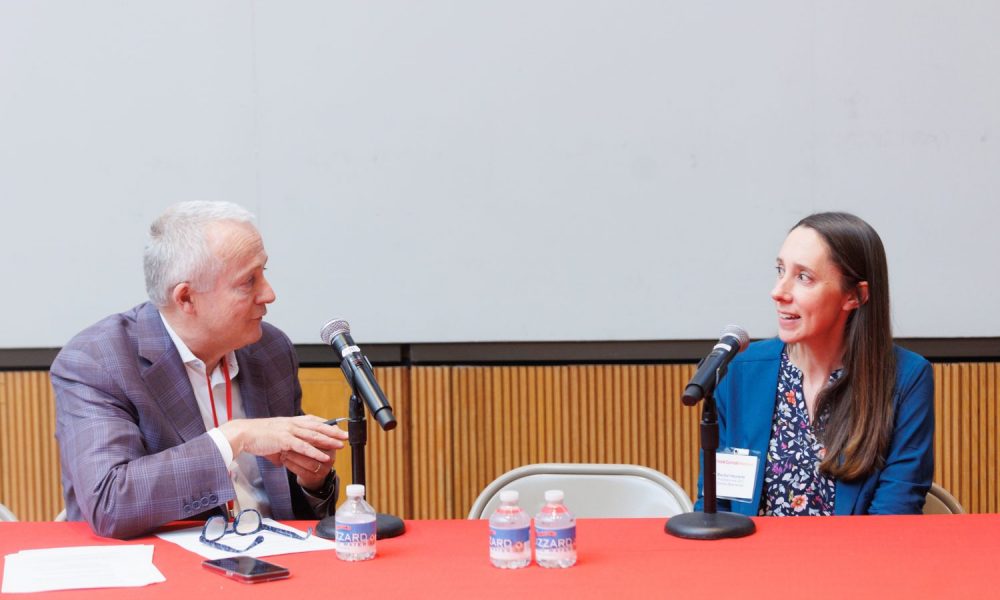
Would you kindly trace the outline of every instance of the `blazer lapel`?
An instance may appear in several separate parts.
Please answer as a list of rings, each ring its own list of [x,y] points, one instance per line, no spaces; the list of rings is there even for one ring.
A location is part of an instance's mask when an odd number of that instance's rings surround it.
[[[162,323],[158,310],[151,304],[147,303],[140,309],[137,321],[137,341],[139,355],[151,363],[142,371],[142,378],[150,393],[150,397],[160,406],[165,420],[169,422],[185,442],[204,434],[206,430],[186,370],[174,345]]]
[[[257,359],[255,353],[245,348],[235,351],[240,370],[237,378],[244,411],[247,418],[267,418],[273,416],[266,392],[266,379],[265,375],[268,365]],[[263,484],[271,504],[272,516],[277,519],[289,519],[295,517],[291,502],[288,474],[286,469],[262,457],[257,457],[257,463]]]
[[[738,380],[733,383],[740,394],[730,405],[733,422],[727,425],[736,435],[730,437],[735,447],[749,449],[759,458],[758,463],[754,496],[750,503],[733,503],[747,511],[747,514],[756,515],[761,502],[765,471],[765,466],[775,407],[775,397],[782,344],[778,344],[776,355],[761,360],[749,361],[742,364],[737,372],[731,372],[729,376],[737,376]]]

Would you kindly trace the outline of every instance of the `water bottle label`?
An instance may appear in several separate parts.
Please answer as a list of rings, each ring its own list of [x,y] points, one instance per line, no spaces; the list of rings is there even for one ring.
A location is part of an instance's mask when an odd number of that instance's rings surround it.
[[[371,552],[375,549],[376,537],[376,524],[374,520],[364,523],[345,523],[335,522],[336,536],[335,542],[339,552],[349,554],[366,554]]]
[[[535,550],[536,560],[558,560],[575,555],[576,526],[564,528],[556,529],[536,528]]]
[[[530,531],[528,527],[513,529],[498,529],[490,527],[490,556],[495,559],[502,560],[511,560],[530,559],[531,555],[530,536]]]

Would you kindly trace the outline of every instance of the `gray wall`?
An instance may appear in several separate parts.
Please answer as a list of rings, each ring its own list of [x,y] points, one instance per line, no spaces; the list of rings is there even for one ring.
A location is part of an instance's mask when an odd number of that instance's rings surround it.
[[[713,337],[726,322],[741,323],[757,338],[776,331],[769,297],[774,257],[787,228],[810,211],[836,209],[858,212],[881,232],[890,254],[896,334],[907,337],[1000,336],[997,221],[1000,186],[1000,4],[993,2],[871,2],[483,1],[272,2],[0,0],[0,282],[0,348],[57,347],[93,320],[144,300],[140,256],[146,226],[165,206],[182,199],[226,199],[256,211],[271,257],[269,273],[279,297],[269,317],[299,343],[316,342],[318,328],[330,317],[347,317],[361,342],[695,339]]]

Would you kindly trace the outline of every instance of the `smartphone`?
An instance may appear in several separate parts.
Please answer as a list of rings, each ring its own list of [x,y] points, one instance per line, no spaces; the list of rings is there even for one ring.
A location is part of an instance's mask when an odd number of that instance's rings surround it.
[[[287,578],[290,574],[288,569],[250,556],[236,556],[203,561],[202,566],[245,583],[256,583],[273,580]]]

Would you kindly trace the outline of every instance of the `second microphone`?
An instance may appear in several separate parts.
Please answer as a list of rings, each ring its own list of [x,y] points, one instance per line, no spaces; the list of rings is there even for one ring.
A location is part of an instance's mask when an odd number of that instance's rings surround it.
[[[354,393],[364,401],[373,417],[384,431],[396,428],[397,422],[387,398],[377,383],[370,363],[355,343],[350,334],[350,327],[347,321],[339,319],[330,320],[321,330],[320,335],[323,342],[331,346],[341,358],[341,368]]]

